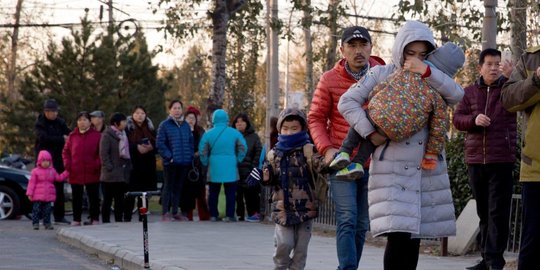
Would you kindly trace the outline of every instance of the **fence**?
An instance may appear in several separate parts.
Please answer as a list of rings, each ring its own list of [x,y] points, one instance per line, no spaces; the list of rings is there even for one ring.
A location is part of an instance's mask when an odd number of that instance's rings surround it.
[[[509,222],[510,230],[508,238],[507,251],[513,253],[518,253],[522,230],[521,219],[522,209],[521,194],[513,194],[511,202],[511,213]],[[329,192],[327,200],[319,208],[319,216],[314,221],[314,225],[315,227],[327,230],[336,230],[336,223],[334,211],[335,206],[331,196],[331,192]],[[263,187],[262,192],[262,197],[265,203],[265,216],[269,216],[272,210],[268,206],[271,196],[271,188],[267,187]],[[438,241],[441,239],[430,239],[429,240]]]

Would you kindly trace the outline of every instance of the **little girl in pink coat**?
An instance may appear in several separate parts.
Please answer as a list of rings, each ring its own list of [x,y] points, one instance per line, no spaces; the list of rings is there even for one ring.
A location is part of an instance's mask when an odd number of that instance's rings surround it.
[[[44,150],[39,152],[36,167],[31,172],[31,177],[28,185],[26,194],[33,203],[32,218],[32,223],[35,230],[39,230],[39,220],[43,219],[44,228],[48,230],[53,230],[50,217],[51,211],[51,202],[54,202],[56,198],[56,194],[54,185],[54,181],[63,182],[68,176],[68,172],[64,171],[62,174],[58,174],[52,165],[52,157],[50,153]]]

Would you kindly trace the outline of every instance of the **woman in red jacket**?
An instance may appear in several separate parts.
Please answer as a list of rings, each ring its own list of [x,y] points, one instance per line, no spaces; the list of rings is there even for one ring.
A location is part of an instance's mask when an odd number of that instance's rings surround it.
[[[99,221],[99,181],[101,166],[99,154],[100,133],[91,127],[89,112],[80,112],[77,116],[77,126],[69,136],[62,153],[64,165],[70,176],[69,179],[72,189],[73,226],[80,226],[81,222],[83,193],[84,188],[86,188],[90,206],[89,209],[90,212],[91,224],[97,224]]]

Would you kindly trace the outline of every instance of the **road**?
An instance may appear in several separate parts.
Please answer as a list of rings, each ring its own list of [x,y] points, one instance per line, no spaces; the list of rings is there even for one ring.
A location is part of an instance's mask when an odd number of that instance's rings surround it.
[[[32,230],[31,221],[24,217],[19,220],[0,220],[0,269],[5,270],[47,269],[64,270],[110,270],[112,266],[110,266],[96,258],[70,246],[60,242],[56,238],[55,230],[44,230],[42,225],[39,230]],[[55,225],[56,228],[61,225]]]

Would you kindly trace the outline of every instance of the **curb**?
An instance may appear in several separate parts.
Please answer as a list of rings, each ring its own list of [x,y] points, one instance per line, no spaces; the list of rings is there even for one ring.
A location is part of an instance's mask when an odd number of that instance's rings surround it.
[[[117,245],[113,245],[90,238],[78,233],[74,230],[66,228],[61,228],[55,232],[58,240],[71,246],[79,249],[90,255],[93,255],[110,265],[115,265],[119,267],[123,270],[141,270],[144,266],[144,259],[143,255],[138,255],[127,249],[123,249]],[[151,262],[150,265],[151,269],[156,270],[185,270],[187,269],[169,265],[165,265],[155,262]]]

